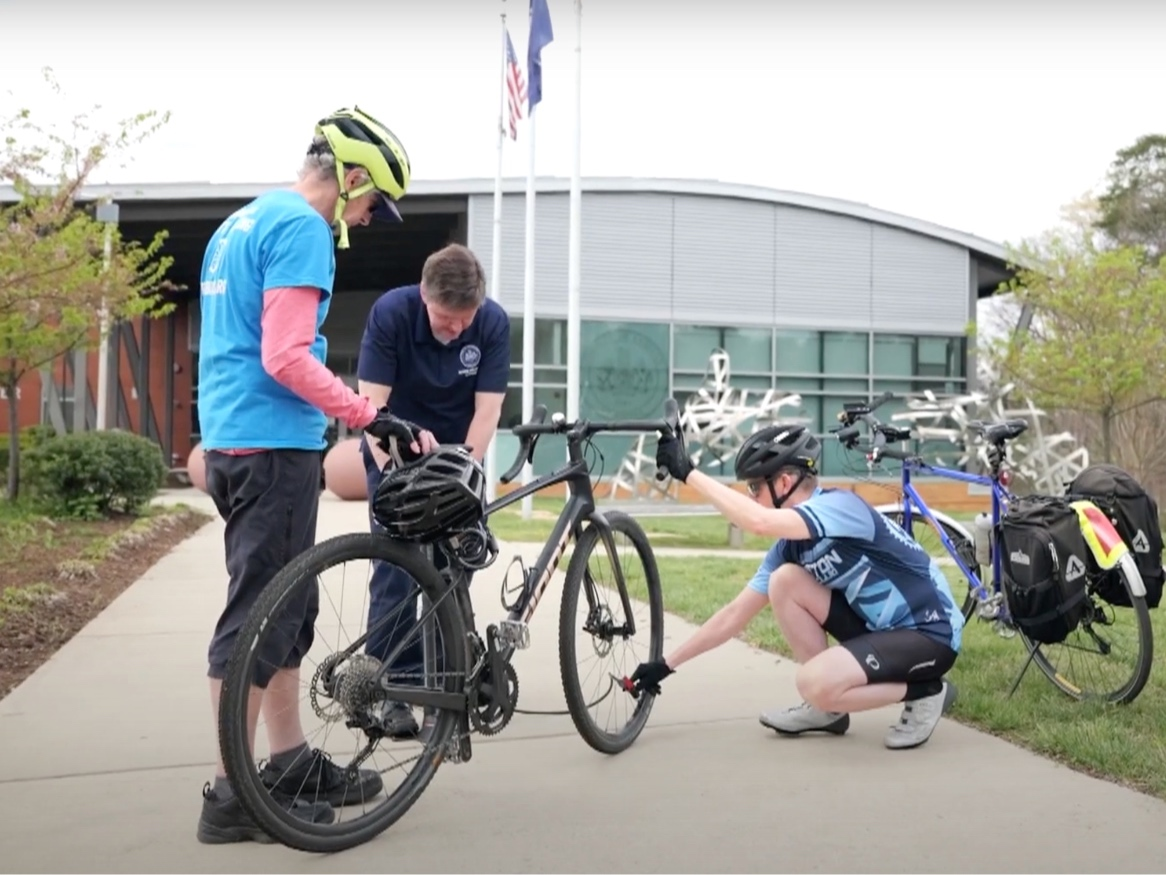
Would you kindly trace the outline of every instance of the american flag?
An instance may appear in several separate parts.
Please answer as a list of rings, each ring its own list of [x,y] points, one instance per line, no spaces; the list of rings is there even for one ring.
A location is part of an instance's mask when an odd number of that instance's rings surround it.
[[[507,28],[506,35],[507,63],[506,83],[509,112],[509,133],[512,140],[517,140],[517,122],[522,117],[522,108],[527,99],[525,82]]]

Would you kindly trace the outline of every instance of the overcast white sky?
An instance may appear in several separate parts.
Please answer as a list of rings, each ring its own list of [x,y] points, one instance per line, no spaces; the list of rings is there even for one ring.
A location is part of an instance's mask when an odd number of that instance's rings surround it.
[[[1160,87],[1166,80],[1166,4],[1113,0],[1055,4],[1030,0],[715,0],[584,0],[582,173],[586,176],[649,176],[718,179],[847,198],[1010,243],[1056,223],[1061,205],[1100,183],[1115,151],[1147,132],[1166,130]],[[153,108],[172,110],[171,124],[140,149],[133,164],[98,181],[284,181],[292,179],[316,119],[333,108],[356,101],[399,133],[410,152],[416,178],[494,177],[499,96],[500,10],[506,9],[516,51],[526,59],[527,0],[371,0],[316,2],[68,0],[0,0],[0,100],[29,105],[39,113],[61,113],[39,83],[39,67],[53,66],[74,109],[99,101],[115,115]],[[549,0],[556,39],[544,52],[544,95],[537,121],[537,174],[569,176],[572,158],[575,24],[572,0]],[[525,126],[517,143],[506,141],[505,175],[525,177],[528,156]]]

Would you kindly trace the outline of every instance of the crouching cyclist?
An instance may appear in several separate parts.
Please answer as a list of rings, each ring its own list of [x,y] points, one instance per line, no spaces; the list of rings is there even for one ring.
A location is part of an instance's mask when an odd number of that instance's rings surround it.
[[[761,714],[760,723],[784,735],[798,735],[806,731],[847,732],[851,713],[905,702],[901,717],[884,738],[889,749],[914,748],[926,742],[955,698],[955,688],[945,678],[960,650],[963,618],[937,562],[900,527],[850,490],[822,488],[817,481],[822,444],[801,426],[774,425],[760,430],[747,439],[735,459],[735,475],[747,484],[751,499],[693,468],[681,436],[660,437],[656,463],[708,499],[727,519],[745,531],[776,539],[745,589],[663,660],[639,665],[632,677],[636,690],[658,695],[661,681],[685,662],[735,637],[768,603],[798,663],[796,686],[804,701],[796,706]],[[827,632],[840,643],[827,647]]]

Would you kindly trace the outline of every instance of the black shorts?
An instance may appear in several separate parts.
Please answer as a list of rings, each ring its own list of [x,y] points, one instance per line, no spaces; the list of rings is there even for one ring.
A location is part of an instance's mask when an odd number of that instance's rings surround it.
[[[283,449],[238,455],[209,451],[205,455],[207,490],[226,524],[225,539],[226,565],[229,576],[227,598],[208,649],[208,677],[222,679],[236,636],[259,593],[288,562],[315,543],[322,463],[319,451]],[[318,606],[318,587],[306,587],[295,601],[289,601],[273,620],[281,634],[268,635],[252,682],[264,688],[278,669],[298,667],[312,645]]]
[[[866,673],[868,683],[919,682],[939,679],[951,669],[957,657],[957,652],[923,633],[912,629],[895,629],[871,632],[840,591],[832,589],[830,608],[823,628],[855,657]]]

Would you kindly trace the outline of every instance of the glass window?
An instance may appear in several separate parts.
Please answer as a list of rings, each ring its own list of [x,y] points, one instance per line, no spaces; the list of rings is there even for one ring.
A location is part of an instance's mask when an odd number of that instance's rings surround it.
[[[844,405],[849,402],[869,400],[869,388],[866,380],[823,379],[822,414],[826,429],[837,423],[837,414],[842,411]]]
[[[866,379],[848,379],[828,378],[822,380],[822,391],[831,394],[840,395],[852,400],[863,400],[868,398],[869,386]]]
[[[950,376],[964,376],[964,338],[956,337],[919,337],[918,342],[918,375],[939,377]]]
[[[769,329],[676,325],[673,329],[673,367],[679,371],[705,371],[709,369],[709,359],[715,350],[722,350],[729,356],[731,373],[770,373],[772,369],[772,337]]]
[[[676,325],[673,330],[674,356],[674,367],[678,370],[705,372],[710,356],[715,349],[723,347],[720,329],[711,327]]]
[[[534,384],[541,384],[566,385],[567,379],[567,367],[541,367],[535,366],[533,374]],[[521,364],[512,364],[510,368],[510,375],[509,380],[510,384],[521,388],[523,380],[523,370]]]
[[[909,377],[914,375],[915,338],[911,336],[883,335],[876,335],[874,342],[874,374],[882,376],[896,376]]]
[[[748,390],[749,394],[746,403],[758,403],[765,392],[771,388],[773,383],[772,377],[768,375],[746,374],[738,374],[734,371],[730,376],[730,387],[739,390]]]
[[[776,331],[776,372],[788,374],[817,374],[821,372],[821,338],[819,332],[811,331],[780,330]]]
[[[821,436],[823,443],[821,475],[825,477],[839,477],[869,479],[873,472],[868,472],[862,449],[847,450],[837,439],[835,435],[827,433]]]
[[[770,329],[736,328],[721,329],[723,341],[723,347],[729,355],[732,373],[753,372],[761,372],[768,373],[772,371],[772,337]]]
[[[831,374],[864,375],[868,373],[869,363],[869,335],[865,333],[851,332],[824,332],[822,341],[823,355],[822,373]]]
[[[796,393],[820,393],[822,390],[822,381],[819,379],[797,378],[778,377],[775,382],[778,389],[785,392]]]
[[[815,434],[820,434],[822,430],[822,404],[820,395],[803,395],[802,394],[798,403],[788,403],[781,406],[778,410],[778,417],[782,420],[803,421],[807,428]]]
[[[542,365],[556,365],[565,367],[567,362],[566,343],[566,320],[535,318],[535,363]],[[511,315],[511,365],[521,365],[524,339],[524,321],[522,317]]]
[[[663,403],[669,392],[670,365],[669,344],[670,325],[652,323],[583,321],[580,330],[581,350],[580,414],[586,418],[607,420],[656,417],[661,415]]]
[[[523,422],[523,392],[521,382],[516,384],[512,383],[508,388],[503,404],[499,429],[509,429]],[[565,386],[544,386],[534,385],[534,405],[543,404],[547,407],[549,420],[551,414],[558,412],[566,413],[567,392]]]

